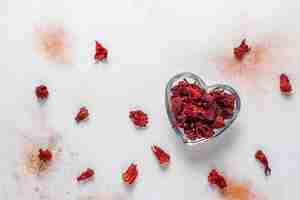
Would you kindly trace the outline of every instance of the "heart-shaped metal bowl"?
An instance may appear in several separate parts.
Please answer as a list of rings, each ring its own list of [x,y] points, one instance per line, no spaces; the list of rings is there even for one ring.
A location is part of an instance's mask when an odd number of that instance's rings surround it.
[[[178,74],[171,78],[167,84],[165,92],[165,103],[168,116],[170,122],[176,134],[181,137],[182,141],[186,144],[189,145],[193,145],[201,143],[205,143],[211,139],[215,138],[220,135],[234,122],[238,115],[240,111],[241,105],[241,101],[239,96],[237,92],[231,87],[227,85],[220,84],[210,85],[211,86],[206,85],[204,81],[198,76],[192,73],[188,72],[185,72]],[[214,135],[210,138],[202,138],[194,140],[187,138],[181,129],[175,126],[176,123],[175,118],[172,112],[171,111],[170,101],[171,95],[171,89],[180,81],[184,79],[186,79],[188,82],[197,84],[199,86],[207,91],[210,91],[216,89],[223,89],[224,91],[229,93],[235,96],[236,99],[235,104],[234,112],[232,118],[225,120],[225,124],[224,128],[214,129]]]

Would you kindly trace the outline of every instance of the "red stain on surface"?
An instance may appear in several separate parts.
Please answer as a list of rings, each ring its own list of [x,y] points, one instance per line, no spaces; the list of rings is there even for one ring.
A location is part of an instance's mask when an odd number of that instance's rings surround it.
[[[71,62],[70,53],[70,46],[69,37],[67,33],[62,26],[54,25],[43,25],[45,26],[40,26],[36,28],[36,32],[38,41],[38,49],[41,54],[48,59],[54,61],[61,63],[67,64]]]
[[[38,175],[39,175],[44,172],[45,172],[51,167],[53,163],[57,158],[58,157],[61,150],[54,141],[49,140],[48,144],[41,144],[37,143],[29,142],[25,145],[24,156],[24,168],[25,174]],[[43,149],[42,146],[46,146],[45,150],[43,150],[44,153],[47,152],[47,159],[41,159],[41,155],[40,150]],[[51,152],[51,158],[49,158],[48,152]]]
[[[228,185],[223,191],[223,196],[224,196],[226,200],[258,200],[258,197],[254,192],[249,184],[243,183],[232,182],[228,184]]]
[[[255,190],[254,188],[249,182],[245,182],[235,181],[226,177],[227,185],[226,187],[221,190],[219,190],[220,192],[221,198],[224,200],[266,200],[266,198],[260,193],[256,191]]]
[[[78,200],[121,200],[125,199],[119,194],[115,193],[111,193],[105,192],[107,193],[99,193],[95,194],[85,195],[79,197]]]
[[[242,60],[237,60],[231,52],[225,53],[225,56],[217,59],[216,61],[222,75],[227,78],[236,81],[241,84],[252,87],[257,85],[259,79],[270,78],[275,75],[276,70],[275,69],[279,67],[279,62],[277,66],[276,59],[274,56],[274,49],[272,49],[271,44],[267,42],[262,42],[258,43],[252,42],[248,42],[251,47],[251,51],[244,55]]]
[[[62,151],[61,138],[53,128],[47,124],[46,116],[44,112],[38,112],[33,115],[34,119],[30,127],[20,130],[21,142],[21,163],[22,171],[27,175],[41,175],[49,171],[52,166],[57,164],[56,162],[60,156]]]

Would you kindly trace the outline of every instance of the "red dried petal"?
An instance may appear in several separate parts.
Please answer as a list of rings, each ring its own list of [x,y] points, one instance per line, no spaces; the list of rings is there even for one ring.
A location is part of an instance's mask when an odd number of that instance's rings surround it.
[[[48,98],[49,94],[47,87],[44,85],[39,85],[41,86],[37,86],[35,90],[35,91],[37,98],[41,99],[45,99]]]
[[[195,140],[199,138],[199,136],[195,130],[196,129],[184,129],[184,133],[187,138],[191,140]]]
[[[89,115],[88,109],[85,107],[81,107],[75,118],[76,122],[78,123],[82,121],[87,119]]]
[[[266,156],[262,150],[258,150],[255,154],[255,158],[263,165],[265,169],[264,172],[266,176],[272,175],[271,174],[271,169],[270,169],[268,160]]]
[[[139,127],[146,127],[149,121],[148,120],[148,115],[142,111],[140,110],[136,110],[134,111],[130,111],[129,116],[129,117],[134,124],[135,125]]]
[[[233,50],[234,55],[237,60],[241,61],[247,53],[249,53],[251,49],[246,43],[246,39],[242,40],[242,41],[239,47],[234,48],[234,52]]]
[[[138,172],[137,165],[132,163],[126,171],[122,174],[122,178],[125,183],[130,184],[134,183],[134,182],[136,179],[138,175]]]
[[[187,117],[195,118],[199,116],[204,112],[203,108],[200,107],[192,104],[186,104],[183,111],[183,114]]]
[[[224,118],[221,116],[217,116],[212,126],[215,128],[223,128],[225,125]]]
[[[292,87],[289,79],[287,75],[285,74],[281,74],[280,77],[280,89],[282,93],[288,94],[292,92]]]
[[[173,98],[172,99],[171,110],[172,112],[177,114],[181,112],[183,109],[184,104],[183,99],[184,98],[179,97],[175,97]]]
[[[196,126],[195,130],[197,134],[198,138],[207,138],[205,139],[212,137],[214,134],[213,128],[212,128],[208,126],[198,122],[197,124],[196,122]]]
[[[154,154],[158,160],[161,165],[168,165],[170,161],[170,155],[164,151],[164,150],[159,147],[155,145],[154,144],[151,148]]]
[[[216,169],[215,169],[211,170],[211,171],[208,176],[208,181],[211,185],[215,185],[221,189],[221,190],[227,187],[227,184],[225,178],[220,174],[219,173]]]
[[[89,168],[87,168],[86,171],[82,172],[77,178],[77,182],[84,181],[91,178],[92,177],[93,177],[95,173],[94,170],[93,170]]]
[[[50,150],[48,149],[42,150],[44,149],[39,149],[39,154],[38,156],[40,160],[45,162],[53,160],[52,159],[52,154]]]
[[[101,45],[98,41],[94,41],[96,42],[96,52],[94,56],[94,57],[97,62],[99,61],[103,61],[103,60],[107,59],[108,54],[108,50]]]

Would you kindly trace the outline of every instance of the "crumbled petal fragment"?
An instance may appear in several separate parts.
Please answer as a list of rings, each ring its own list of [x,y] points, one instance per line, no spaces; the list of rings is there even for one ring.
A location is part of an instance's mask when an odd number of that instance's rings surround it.
[[[221,116],[217,116],[215,119],[215,120],[212,126],[214,127],[212,128],[223,128],[225,125],[224,118]]]
[[[40,85],[36,87],[35,92],[36,95],[38,99],[44,99],[48,98],[49,94],[47,87],[48,86],[42,85]]]
[[[233,51],[235,58],[239,61],[243,60],[244,56],[248,53],[249,53],[251,49],[246,43],[246,39],[243,39],[240,45],[239,46],[239,47],[234,48],[234,51]]]
[[[272,175],[271,174],[271,168],[269,167],[269,163],[267,157],[262,150],[258,150],[255,154],[255,158],[264,166],[264,172],[266,176]]]
[[[122,174],[122,178],[125,183],[130,184],[134,183],[138,175],[138,171],[137,166],[136,164],[132,163],[126,171]]]
[[[89,115],[89,112],[87,108],[85,107],[81,107],[75,118],[76,122],[78,123],[82,121],[87,119]]]
[[[280,89],[282,93],[286,94],[290,94],[292,92],[292,88],[289,78],[286,74],[281,74],[280,77]]]
[[[51,161],[53,156],[52,157],[52,152],[48,149],[42,150],[44,149],[39,149],[39,153],[38,156],[41,161],[46,162]]]
[[[84,181],[88,179],[89,179],[94,176],[95,173],[93,169],[87,168],[85,171],[80,174],[77,178],[77,182]]]
[[[211,171],[208,176],[208,181],[211,185],[215,185],[220,189],[222,190],[227,187],[227,184],[225,179],[224,176],[223,176],[215,169],[211,170]]]
[[[136,110],[134,111],[130,111],[129,116],[130,120],[131,119],[135,126],[142,127],[146,127],[149,121],[148,119],[148,115],[147,114],[140,110]]]
[[[102,46],[102,44],[97,41],[95,41],[96,45],[96,49],[95,49],[96,51],[94,57],[94,58],[98,63],[98,61],[102,61],[106,59],[107,59],[108,54],[108,50]]]
[[[182,129],[185,135],[188,139],[193,140],[204,138],[209,138],[213,136],[215,132],[214,129],[224,128],[225,124],[225,121],[232,118],[234,114],[236,101],[236,97],[222,89],[215,89],[208,92],[199,86],[193,83],[190,83],[186,80],[182,80],[177,83],[171,90],[170,104],[170,108],[175,120],[175,127]]]
[[[161,148],[155,145],[154,144],[151,148],[153,152],[160,164],[161,165],[168,165],[170,161],[170,155],[167,153]]]

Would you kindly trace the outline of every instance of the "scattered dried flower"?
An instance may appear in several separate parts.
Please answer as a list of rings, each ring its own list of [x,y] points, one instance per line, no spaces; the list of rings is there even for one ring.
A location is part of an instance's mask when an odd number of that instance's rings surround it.
[[[154,144],[151,148],[154,154],[158,160],[160,164],[160,165],[164,165],[164,166],[169,164],[170,160],[170,155],[164,151],[164,150],[159,147],[155,145]]]
[[[89,116],[89,113],[87,108],[85,107],[81,107],[75,118],[76,122],[78,123],[84,120],[87,120]]]
[[[94,176],[95,173],[94,170],[93,170],[89,168],[87,168],[86,171],[82,172],[77,178],[77,182],[84,181],[89,179]]]
[[[266,176],[272,175],[271,174],[271,170],[269,166],[269,163],[267,157],[263,152],[262,150],[258,150],[255,154],[255,158],[263,165],[265,169],[264,172]]]
[[[239,61],[243,60],[244,56],[248,53],[249,53],[251,49],[246,43],[246,39],[243,39],[240,45],[239,46],[239,47],[234,48],[234,51],[233,51],[235,58]]]
[[[36,95],[38,99],[42,99],[43,100],[47,98],[48,98],[49,93],[47,88],[48,87],[44,85],[40,85],[36,87],[35,92]]]
[[[134,111],[130,111],[129,116],[130,120],[131,119],[135,126],[140,127],[146,127],[149,121],[148,120],[148,116],[147,114],[140,110],[136,110]]]
[[[291,94],[292,90],[292,88],[289,78],[286,74],[281,74],[280,77],[280,89],[282,93],[287,95]]]
[[[107,59],[108,54],[108,50],[102,46],[102,44],[97,41],[95,41],[96,45],[96,49],[95,47],[96,52],[94,56],[94,58],[96,61],[97,62],[102,61],[106,59]]]
[[[44,149],[39,149],[39,154],[38,156],[41,161],[47,162],[52,160],[52,154],[50,150],[48,149],[42,150]]]
[[[215,185],[221,190],[222,190],[227,187],[227,184],[225,179],[224,176],[223,176],[215,169],[211,170],[211,171],[208,176],[208,181],[211,185]]]
[[[130,184],[134,183],[138,175],[138,171],[137,166],[136,164],[132,163],[126,171],[122,174],[122,178],[124,182],[130,185]]]

